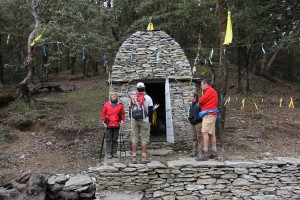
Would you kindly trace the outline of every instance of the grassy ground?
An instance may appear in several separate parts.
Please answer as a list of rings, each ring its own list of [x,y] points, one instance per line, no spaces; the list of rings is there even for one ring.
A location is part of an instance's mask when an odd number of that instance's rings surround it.
[[[108,99],[108,87],[105,81],[106,76],[98,76],[87,79],[80,78],[70,80],[70,77],[61,77],[55,82],[60,84],[62,88],[66,90],[65,92],[49,91],[40,91],[40,93],[34,96],[37,102],[33,103],[20,99],[13,101],[7,106],[1,108],[0,119],[0,176],[1,182],[7,180],[13,176],[24,170],[29,170],[47,173],[53,173],[57,172],[70,173],[85,169],[89,166],[93,166],[98,163],[100,143],[103,131],[103,128],[99,126],[101,109],[103,104]]]

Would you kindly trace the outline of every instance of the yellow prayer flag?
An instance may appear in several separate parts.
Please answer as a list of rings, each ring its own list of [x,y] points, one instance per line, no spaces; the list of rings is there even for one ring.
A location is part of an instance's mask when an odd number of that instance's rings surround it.
[[[283,99],[281,97],[280,99],[280,107],[282,107],[282,103]]]
[[[152,125],[157,126],[157,121],[156,123],[157,119],[157,112],[154,112],[152,115]]]
[[[31,46],[33,46],[40,41],[43,35],[41,34],[40,34],[32,41]]]
[[[231,100],[230,97],[225,101],[224,106],[225,106],[230,103]]]
[[[151,22],[150,21],[147,27],[148,32],[149,31],[153,31],[154,29],[153,23]]]
[[[226,35],[225,33],[224,45],[229,45],[232,41],[233,34],[232,31],[231,15],[231,14],[230,10],[229,12],[228,10],[227,22]]]
[[[255,101],[253,101],[255,107],[257,111],[259,110],[257,105]]]
[[[291,107],[294,108],[293,98],[291,96],[289,107],[290,109]]]

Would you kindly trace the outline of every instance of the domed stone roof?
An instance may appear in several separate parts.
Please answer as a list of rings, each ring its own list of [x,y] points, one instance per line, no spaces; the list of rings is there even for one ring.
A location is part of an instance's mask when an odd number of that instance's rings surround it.
[[[145,80],[149,80],[171,78],[181,79],[191,78],[192,76],[190,65],[183,51],[180,46],[176,41],[163,31],[137,31],[128,38],[120,47],[115,59],[112,69],[111,79],[114,81]]]

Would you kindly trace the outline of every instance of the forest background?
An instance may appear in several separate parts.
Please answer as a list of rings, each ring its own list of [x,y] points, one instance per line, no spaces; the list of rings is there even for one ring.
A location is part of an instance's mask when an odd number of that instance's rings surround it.
[[[122,42],[137,30],[145,30],[150,20],[152,21],[156,30],[163,30],[176,40],[181,46],[192,65],[197,67],[199,71],[204,70],[202,65],[210,56],[212,61],[219,62],[220,52],[226,51],[229,65],[237,66],[239,75],[239,87],[238,92],[247,93],[249,89],[247,82],[249,73],[278,77],[293,82],[300,82],[299,61],[299,14],[299,3],[295,0],[269,0],[263,1],[249,0],[188,0],[116,0],[112,1],[88,0],[36,0],[30,1],[0,0],[0,83],[19,82],[26,77],[28,67],[33,63],[35,76],[41,81],[47,81],[49,74],[55,74],[66,69],[71,69],[71,73],[81,73],[87,77],[89,72],[96,74],[113,64],[114,58]],[[231,11],[234,39],[230,45],[220,49],[220,42],[223,38],[227,19],[227,10]],[[27,47],[39,36],[37,44]],[[212,49],[214,52],[211,56]]]

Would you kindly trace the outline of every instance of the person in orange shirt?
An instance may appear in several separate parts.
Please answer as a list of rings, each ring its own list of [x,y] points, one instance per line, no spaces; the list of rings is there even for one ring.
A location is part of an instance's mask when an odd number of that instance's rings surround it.
[[[195,158],[195,160],[200,161],[204,161],[209,159],[210,158],[218,158],[216,145],[217,143],[215,133],[215,125],[218,113],[218,96],[216,90],[212,87],[210,83],[207,79],[203,79],[201,82],[201,87],[203,91],[203,96],[199,99],[199,103],[201,108],[201,112],[200,113],[203,118],[202,125],[203,149],[202,155],[199,156]],[[211,144],[212,152],[210,156],[208,152],[209,140]]]

